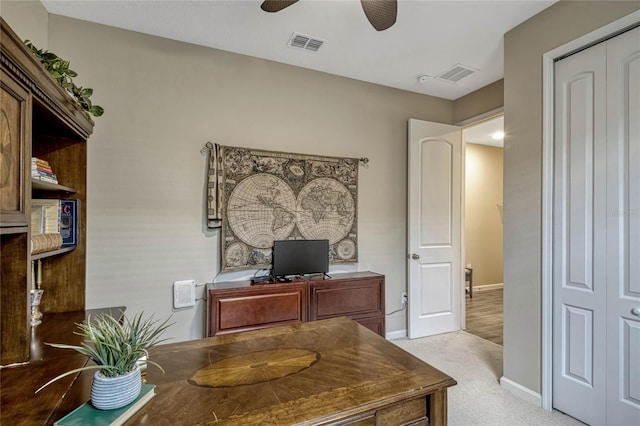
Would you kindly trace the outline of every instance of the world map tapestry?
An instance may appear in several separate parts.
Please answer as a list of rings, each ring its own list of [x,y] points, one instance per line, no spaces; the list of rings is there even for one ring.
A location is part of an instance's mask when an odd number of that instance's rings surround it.
[[[235,147],[217,146],[217,175],[222,226],[221,240],[222,246],[221,271],[229,271],[247,269],[270,268],[273,243],[277,240],[298,239],[312,240],[328,238],[330,247],[329,256],[330,264],[357,262],[357,205],[358,159],[328,157],[276,152]]]

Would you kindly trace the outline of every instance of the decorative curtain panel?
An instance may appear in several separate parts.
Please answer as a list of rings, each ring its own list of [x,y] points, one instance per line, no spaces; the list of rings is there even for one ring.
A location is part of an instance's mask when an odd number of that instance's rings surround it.
[[[210,154],[208,216],[210,225],[220,224],[222,228],[221,235],[222,271],[265,268],[271,267],[271,249],[275,240],[298,239],[328,239],[330,246],[330,263],[357,263],[357,192],[359,159],[353,158],[340,158],[287,153],[216,145]]]
[[[210,228],[220,228],[222,221],[222,216],[219,185],[220,178],[218,164],[218,157],[220,150],[220,145],[208,142],[205,149],[208,156],[208,161],[207,204],[207,226]]]

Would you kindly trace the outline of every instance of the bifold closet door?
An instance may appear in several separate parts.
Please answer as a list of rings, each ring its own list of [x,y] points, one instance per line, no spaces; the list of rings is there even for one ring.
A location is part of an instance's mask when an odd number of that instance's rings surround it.
[[[553,407],[589,424],[640,424],[640,327],[640,268],[640,173],[640,109],[640,29],[636,28],[557,62],[555,72],[554,211],[553,328]]]
[[[607,245],[607,361],[607,414],[606,425],[640,425],[640,27],[607,41]]]
[[[606,351],[604,343],[606,339],[606,215],[606,45],[602,43],[555,63],[555,112],[556,128],[554,152],[554,247],[553,296],[554,300],[553,319],[553,407],[589,424],[605,424],[605,413],[606,377],[605,373]]]

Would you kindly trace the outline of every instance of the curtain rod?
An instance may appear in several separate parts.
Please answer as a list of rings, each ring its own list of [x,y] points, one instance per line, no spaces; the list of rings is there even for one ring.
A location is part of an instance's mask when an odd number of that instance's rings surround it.
[[[214,148],[214,144],[212,142],[208,142],[201,148],[200,152],[202,155],[206,155],[208,151],[212,150]],[[369,158],[367,157],[361,157],[357,160],[363,165],[367,165],[369,162]]]

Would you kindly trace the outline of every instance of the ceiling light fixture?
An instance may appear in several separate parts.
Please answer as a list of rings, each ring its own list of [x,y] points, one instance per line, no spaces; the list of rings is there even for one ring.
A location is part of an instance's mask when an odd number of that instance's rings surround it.
[[[500,131],[498,131],[492,134],[492,138],[496,140],[501,140],[503,139],[505,135],[504,132]]]

